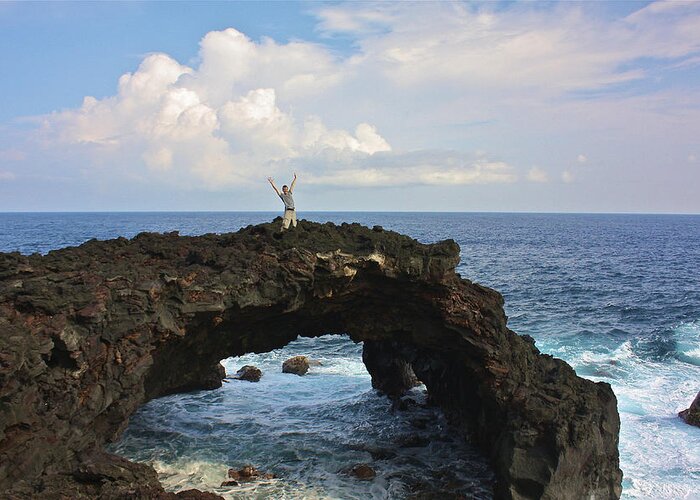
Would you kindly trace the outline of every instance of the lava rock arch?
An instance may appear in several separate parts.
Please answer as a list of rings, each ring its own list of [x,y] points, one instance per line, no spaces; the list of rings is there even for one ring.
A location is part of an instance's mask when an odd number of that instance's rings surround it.
[[[532,341],[508,330],[500,293],[461,278],[454,270],[459,260],[459,246],[450,240],[427,246],[394,232],[352,224],[335,225],[301,221],[297,229],[279,236],[276,223],[248,227],[234,234],[193,236],[143,233],[131,240],[90,241],[78,247],[38,255],[0,254],[0,489],[19,497],[57,490],[116,497],[131,494],[168,497],[158,483],[153,469],[102,453],[103,444],[118,438],[136,407],[151,399],[171,393],[220,387],[224,374],[219,359],[283,347],[299,335],[313,337],[338,332],[364,343],[363,358],[376,389],[396,397],[420,379],[458,431],[477,443],[492,463],[497,480],[494,493],[497,498],[618,498],[621,492],[618,446],[619,420],[615,397],[609,385],[579,378],[565,362],[540,353]]]

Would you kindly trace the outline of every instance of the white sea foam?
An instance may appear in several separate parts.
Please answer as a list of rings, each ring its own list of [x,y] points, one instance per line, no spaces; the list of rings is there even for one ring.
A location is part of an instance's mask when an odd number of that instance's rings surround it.
[[[675,329],[676,345],[676,353],[679,360],[698,366],[700,366],[700,322],[695,322],[684,324]]]
[[[572,364],[579,374],[595,381],[605,381],[611,384],[617,397],[621,421],[620,442],[620,463],[624,474],[622,498],[664,500],[687,499],[700,499],[700,435],[695,428],[684,423],[677,415],[680,410],[687,408],[700,388],[700,322],[681,324],[672,331],[676,344],[676,359],[656,359],[638,355],[631,341],[625,341],[612,349],[606,346],[585,344],[554,344],[551,352],[540,346],[542,350],[563,358]]]
[[[216,493],[227,499],[235,500],[256,498],[295,499],[321,500],[330,498],[319,487],[308,487],[295,481],[290,482],[277,479],[261,480],[248,483],[242,482],[237,486],[220,486],[227,478],[228,466],[215,462],[181,459],[173,463],[168,463],[161,461],[157,461],[150,463],[158,473],[159,478],[165,489],[176,493],[182,491],[195,488]]]

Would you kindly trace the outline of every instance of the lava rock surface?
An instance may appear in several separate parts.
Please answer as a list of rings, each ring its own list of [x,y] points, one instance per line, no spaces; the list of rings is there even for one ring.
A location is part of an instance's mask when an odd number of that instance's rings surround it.
[[[431,401],[441,406],[456,431],[470,437],[491,461],[496,477],[494,493],[497,498],[618,498],[621,492],[618,446],[619,420],[616,399],[609,385],[581,379],[567,363],[539,352],[533,343],[508,329],[500,293],[462,278],[454,271],[460,256],[458,245],[452,240],[426,245],[392,231],[353,224],[320,224],[304,221],[277,240],[279,220],[230,233],[187,237],[176,234],[143,233],[130,240],[89,241],[80,246],[38,255],[0,254],[0,493],[10,498],[54,497],[66,490],[71,498],[117,497],[126,491],[143,492],[144,498],[166,498],[153,469],[102,452],[104,445],[119,438],[132,413],[148,400],[167,394],[220,387],[225,374],[220,359],[279,348],[298,337],[343,332],[364,345],[364,359],[374,387],[395,398],[420,380],[426,385]]]

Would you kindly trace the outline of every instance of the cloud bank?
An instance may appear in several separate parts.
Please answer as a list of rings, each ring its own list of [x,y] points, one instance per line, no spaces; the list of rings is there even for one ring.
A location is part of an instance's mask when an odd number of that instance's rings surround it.
[[[626,188],[626,176],[661,176],[662,149],[675,149],[683,165],[695,162],[696,138],[692,131],[700,129],[700,92],[683,82],[666,87],[651,84],[700,67],[700,4],[689,2],[656,2],[622,15],[611,15],[602,4],[498,4],[364,2],[314,5],[319,41],[293,40],[283,44],[269,38],[254,41],[233,27],[204,34],[196,62],[185,64],[164,53],[147,54],[133,72],[121,75],[114,95],[99,99],[85,96],[82,106],[42,116],[38,136],[46,156],[57,153],[66,169],[87,177],[116,179],[188,189],[195,187],[212,191],[257,185],[266,175],[289,175],[295,169],[309,186],[377,188],[403,186],[498,185],[569,184],[580,186],[604,176]],[[339,37],[350,42],[351,50],[337,51],[322,42]]]

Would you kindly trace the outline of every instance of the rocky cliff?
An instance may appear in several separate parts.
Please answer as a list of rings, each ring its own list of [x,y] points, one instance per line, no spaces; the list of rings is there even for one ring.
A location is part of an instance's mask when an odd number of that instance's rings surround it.
[[[443,408],[457,430],[475,441],[490,459],[497,477],[496,498],[619,498],[622,473],[618,465],[618,416],[615,397],[609,385],[581,379],[565,362],[539,353],[532,341],[507,329],[501,294],[456,275],[460,249],[452,240],[426,246],[396,233],[354,225],[316,224],[301,220],[298,228],[279,237],[276,224],[253,225],[233,234],[184,237],[177,234],[143,233],[131,240],[90,241],[80,246],[38,255],[0,254],[0,492],[22,499],[64,491],[71,497],[144,498],[166,497],[151,468],[102,453],[103,444],[118,438],[135,409],[150,399],[171,393],[220,387],[223,374],[221,358],[280,348],[297,337],[343,332],[364,345],[363,358],[375,387],[390,395],[400,394],[418,378],[425,383],[431,399]]]

